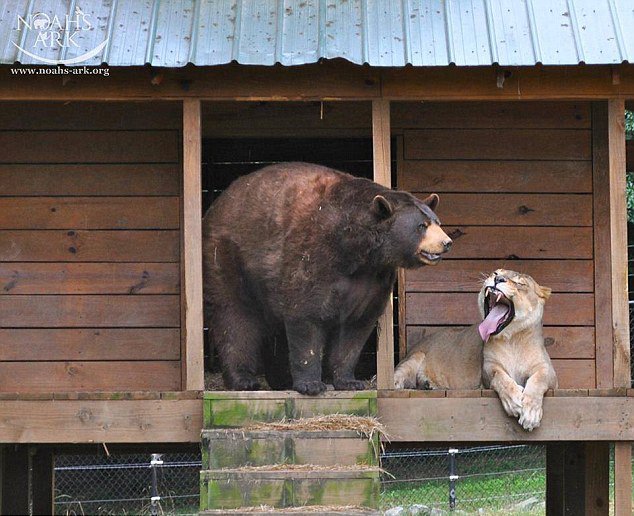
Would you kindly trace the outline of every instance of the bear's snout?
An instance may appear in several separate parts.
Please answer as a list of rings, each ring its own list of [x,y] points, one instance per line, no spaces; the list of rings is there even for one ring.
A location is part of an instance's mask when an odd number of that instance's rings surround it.
[[[440,255],[449,251],[453,243],[452,239],[444,232],[438,224],[431,224],[427,229],[423,237],[419,243],[417,251],[419,258],[423,263],[431,265],[438,263],[441,259]]]

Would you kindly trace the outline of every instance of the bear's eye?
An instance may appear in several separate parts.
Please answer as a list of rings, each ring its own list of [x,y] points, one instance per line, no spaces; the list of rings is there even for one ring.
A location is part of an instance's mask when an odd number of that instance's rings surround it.
[[[426,222],[422,222],[418,225],[417,229],[422,232],[423,231],[430,225]]]

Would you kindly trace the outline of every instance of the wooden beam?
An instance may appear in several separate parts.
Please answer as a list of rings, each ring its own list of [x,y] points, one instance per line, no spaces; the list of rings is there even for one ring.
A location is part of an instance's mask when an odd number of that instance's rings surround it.
[[[3,400],[0,406],[0,441],[4,443],[142,443],[199,442],[202,425],[202,400],[57,400],[53,401],[45,400],[24,401],[16,400]]]
[[[182,390],[198,390],[204,388],[203,318],[202,285],[202,230],[201,143],[201,108],[200,101],[195,99],[186,99],[183,103],[183,222],[182,253],[184,299],[182,365],[183,369],[182,382]]]
[[[615,515],[632,515],[632,456],[631,443],[623,442],[616,442],[615,447],[614,478],[615,483],[614,492],[614,501]]]
[[[386,426],[390,441],[427,442],[530,442],[565,441],[634,441],[634,427],[629,424],[634,415],[634,397],[592,397],[575,395],[568,397],[544,397],[544,414],[541,426],[531,432],[527,432],[520,427],[516,420],[505,415],[498,397],[464,398],[392,398],[378,397],[378,416]]]
[[[611,210],[610,206],[611,196],[609,161],[608,118],[607,102],[594,102],[592,108],[593,199],[593,227],[594,249],[598,251],[594,255],[594,263],[596,350],[596,388],[608,388],[614,385],[613,371],[614,367],[612,316],[612,265]]]
[[[164,80],[158,85],[152,85],[149,70],[144,67],[112,67],[109,78],[97,75],[74,78],[45,75],[30,76],[10,73],[13,66],[0,66],[0,100],[61,100],[174,99],[191,98],[229,100],[368,100],[380,98],[408,100],[528,100],[634,98],[634,64],[620,65],[620,84],[612,84],[612,66],[604,65],[503,68],[510,73],[501,90],[496,84],[498,67],[419,67],[381,68],[355,65],[341,60],[327,62],[292,67],[228,65],[209,67],[190,67],[163,69]]]
[[[390,119],[390,102],[383,100],[373,100],[372,105],[373,162],[374,168],[374,181],[391,189],[391,142]],[[378,324],[377,359],[377,388],[382,389],[393,389],[394,362],[393,301],[391,294],[385,310],[379,319]]]
[[[612,321],[614,352],[614,387],[631,387],[629,323],[628,288],[627,223],[625,148],[625,108],[623,100],[609,100],[608,105],[608,140],[610,203],[611,267],[612,295]]]

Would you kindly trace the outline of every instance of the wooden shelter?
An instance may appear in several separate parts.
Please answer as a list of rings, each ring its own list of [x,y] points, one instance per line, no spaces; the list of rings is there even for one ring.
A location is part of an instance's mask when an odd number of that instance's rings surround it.
[[[625,185],[626,150],[624,112],[634,93],[634,66],[627,64],[502,66],[378,67],[333,60],[299,66],[247,66],[235,63],[210,67],[157,68],[137,66],[111,68],[110,77],[15,73],[25,66],[0,65],[0,389],[0,442],[4,444],[2,512],[16,510],[6,493],[50,484],[50,446],[77,444],[197,443],[203,426],[203,336],[201,262],[201,215],[204,201],[203,148],[217,141],[268,140],[292,138],[371,141],[373,178],[380,183],[422,194],[434,191],[442,197],[438,215],[457,242],[442,265],[399,274],[397,315],[391,305],[378,324],[376,411],[395,442],[547,442],[548,448],[548,513],[608,514],[609,443],[615,443],[615,514],[631,514],[631,442],[634,438],[634,400],[630,372]],[[528,434],[505,415],[495,395],[488,391],[409,392],[392,390],[395,353],[403,355],[410,339],[429,326],[464,325],[474,322],[478,274],[504,265],[530,273],[555,292],[546,309],[546,335],[555,342],[549,348],[562,388],[547,395],[542,427]],[[41,452],[29,455],[16,444],[37,444]],[[390,330],[398,316],[398,349]]]

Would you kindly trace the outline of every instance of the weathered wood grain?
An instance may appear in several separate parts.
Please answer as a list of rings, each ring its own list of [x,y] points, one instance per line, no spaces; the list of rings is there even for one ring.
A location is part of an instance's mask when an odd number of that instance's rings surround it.
[[[0,229],[73,229],[77,230],[98,229],[179,229],[179,200],[178,196],[166,197],[137,197],[10,197],[0,198]]]
[[[0,361],[94,361],[121,360],[125,361],[140,360],[180,360],[180,330],[176,328],[77,328],[69,329],[35,328],[33,329],[0,329]]]
[[[149,130],[141,131],[61,131],[12,131],[0,132],[0,148],[4,149],[0,157],[0,162],[12,164],[23,163],[31,164],[36,163],[173,163],[178,161],[178,132]],[[34,152],[33,149],[42,149],[42,152]]]
[[[0,261],[11,262],[22,262],[26,261],[41,262],[61,261],[76,262],[179,262],[179,232],[171,230],[130,231],[38,230],[0,230]]]
[[[592,226],[592,195],[540,194],[475,193],[471,194],[444,193],[436,211],[443,224],[449,225],[512,226]],[[418,196],[423,198],[427,195],[423,193]]]
[[[168,442],[200,442],[200,430],[202,426],[202,400],[117,400],[109,401],[79,400],[58,400],[53,403],[49,401],[3,401],[0,405],[0,418],[6,423],[0,426],[0,441],[7,443],[93,443],[97,442],[118,443]]]
[[[180,195],[180,165],[155,163],[149,164],[113,164],[0,164],[0,195],[31,196],[69,196],[73,195],[108,196],[154,196],[167,196]]]
[[[58,295],[22,295],[20,296],[0,296],[0,319],[4,328],[27,328],[48,327],[53,328],[76,327],[180,327],[180,300],[178,295],[133,296],[129,295],[80,295],[76,296]]]
[[[420,293],[407,293],[406,300],[408,309],[405,324],[422,325],[464,325],[475,324],[481,320],[476,297],[470,293],[434,293],[433,295]],[[544,314],[544,325],[575,326],[594,326],[594,294],[572,294],[560,293],[552,295],[545,305]]]
[[[204,389],[203,322],[203,296],[201,216],[202,211],[201,162],[201,104],[199,100],[189,99],[183,102],[183,226],[182,240],[183,288],[181,302],[183,337],[182,347],[183,363],[183,390]]]
[[[543,332],[547,345],[547,350],[551,358],[580,359],[595,359],[595,331],[593,327],[583,326],[574,327],[545,326]],[[422,339],[424,335],[430,331],[436,331],[442,328],[448,328],[448,326],[414,326],[410,325],[406,327],[408,348],[413,346]]]
[[[593,260],[450,260],[451,252],[438,267],[425,267],[417,269],[405,270],[406,291],[411,292],[479,292],[484,278],[497,269],[502,268],[516,271],[531,275],[537,282],[552,289],[556,292],[592,292],[594,287]]]
[[[180,369],[180,361],[138,361],[96,362],[0,362],[0,391],[13,391],[19,386],[20,392],[82,391],[97,390],[107,390],[115,387],[121,390],[142,390],[146,391],[179,390],[181,378]],[[113,371],[116,367],[116,376],[113,378]]]
[[[592,228],[527,227],[479,226],[445,226],[443,230],[455,241],[449,256],[453,259],[459,258],[474,259],[592,259],[593,253]]]
[[[391,103],[392,125],[396,128],[434,128],[445,129],[450,128],[461,129],[472,128],[485,129],[496,128],[515,129],[519,127],[529,129],[580,129],[589,128],[591,124],[590,104],[586,102],[468,102],[457,104],[453,102],[397,102]]]
[[[179,264],[175,263],[68,263],[0,262],[0,295],[47,294],[180,294],[180,279]]]
[[[405,160],[399,170],[398,187],[409,191],[424,192],[435,192],[516,193],[592,193],[592,163],[588,161],[526,161],[500,160],[491,161],[481,160],[458,160],[450,158],[446,160]]]
[[[515,420],[507,416],[498,398],[483,397],[474,399],[442,398],[391,399],[378,398],[379,417],[385,424],[391,441],[461,442],[582,441],[628,441],[634,439],[634,427],[628,423],[634,412],[634,398],[620,397],[581,397],[544,397],[544,414],[541,426],[531,432],[524,431]]]
[[[590,160],[592,156],[591,141],[591,132],[586,130],[543,129],[437,129],[409,130],[404,132],[404,159],[478,159],[503,160],[507,159],[520,160]]]

